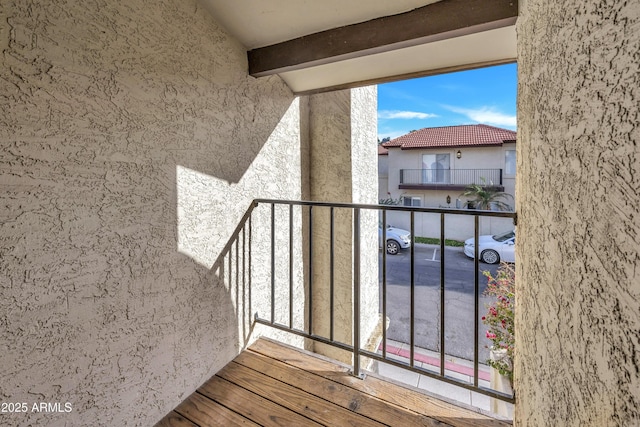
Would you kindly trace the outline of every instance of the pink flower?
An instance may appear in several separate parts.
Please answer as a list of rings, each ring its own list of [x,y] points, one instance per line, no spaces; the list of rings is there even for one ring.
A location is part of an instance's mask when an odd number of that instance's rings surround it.
[[[496,334],[492,333],[489,331],[486,332],[486,337],[490,339],[492,339],[496,338]]]

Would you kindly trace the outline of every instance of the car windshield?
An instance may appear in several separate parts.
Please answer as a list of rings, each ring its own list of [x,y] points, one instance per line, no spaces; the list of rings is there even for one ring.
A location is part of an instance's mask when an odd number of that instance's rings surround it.
[[[497,234],[492,236],[493,239],[499,242],[503,242],[512,238],[515,236],[515,232],[514,231],[510,231],[502,234]]]

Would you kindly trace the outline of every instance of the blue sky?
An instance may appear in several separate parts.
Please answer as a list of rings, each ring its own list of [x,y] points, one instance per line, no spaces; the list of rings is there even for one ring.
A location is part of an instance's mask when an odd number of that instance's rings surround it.
[[[482,123],[507,129],[516,130],[516,111],[517,65],[516,63],[484,68],[383,84],[378,85],[378,138],[390,137],[394,138],[425,127],[432,127]]]

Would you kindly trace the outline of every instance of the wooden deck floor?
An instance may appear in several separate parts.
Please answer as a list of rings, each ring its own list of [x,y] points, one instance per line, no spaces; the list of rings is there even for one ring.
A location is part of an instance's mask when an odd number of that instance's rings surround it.
[[[369,375],[362,380],[349,375],[347,367],[267,339],[260,339],[226,366],[156,425],[160,427],[175,426],[386,426],[508,426],[509,424],[445,402]]]

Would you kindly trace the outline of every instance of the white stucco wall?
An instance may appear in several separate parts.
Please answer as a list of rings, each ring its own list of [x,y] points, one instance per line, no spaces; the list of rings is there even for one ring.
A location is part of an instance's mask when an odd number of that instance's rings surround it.
[[[474,229],[475,225],[473,216],[463,215],[447,214],[445,217],[445,239],[450,239],[463,241],[474,236]],[[414,233],[416,237],[440,238],[441,232],[440,214],[434,213],[416,213],[414,216]],[[514,229],[513,219],[508,218],[486,217],[481,217],[479,224],[479,235],[498,234]],[[411,226],[410,214],[407,212],[399,212],[389,211],[387,214],[387,224],[401,229],[410,230]]]
[[[518,251],[515,385],[517,398],[515,424],[519,426],[640,426],[640,112],[640,8],[637,2],[525,0],[520,2],[521,12],[517,23],[519,84],[518,115]]]
[[[378,163],[378,200],[386,199],[389,198],[388,173],[389,173],[388,168],[388,155],[377,155]]]
[[[249,336],[247,281],[235,259],[236,245],[229,255],[221,252],[253,197],[299,199],[305,195],[307,134],[303,124],[305,109],[278,77],[254,79],[247,76],[246,50],[226,34],[195,0],[130,1],[124,2],[4,2],[0,11],[0,94],[2,113],[0,117],[0,343],[0,396],[4,402],[70,402],[72,413],[0,415],[2,425],[152,425],[236,354]],[[268,264],[251,266],[267,276]]]
[[[313,201],[377,204],[377,147],[370,142],[376,139],[377,126],[376,109],[377,91],[375,86],[320,94],[310,96],[310,196]],[[334,338],[343,343],[352,344],[354,263],[353,242],[353,211],[349,209],[335,209],[334,305]],[[330,223],[329,208],[314,208],[313,309],[313,333],[329,338],[330,332],[330,244],[329,237]],[[361,335],[365,342],[378,321],[377,211],[362,211],[361,216],[361,290],[362,318]],[[350,354],[316,343],[313,350],[350,363],[352,358]]]
[[[377,147],[372,143],[377,137],[377,86],[369,86],[351,90],[351,130],[353,203],[362,204],[377,204]],[[379,212],[372,210],[361,210],[360,239],[361,252],[360,257],[360,323],[361,345],[366,345],[379,321],[379,280],[378,269],[379,265],[377,245],[378,241],[378,224]],[[369,348],[369,352],[377,349]]]

